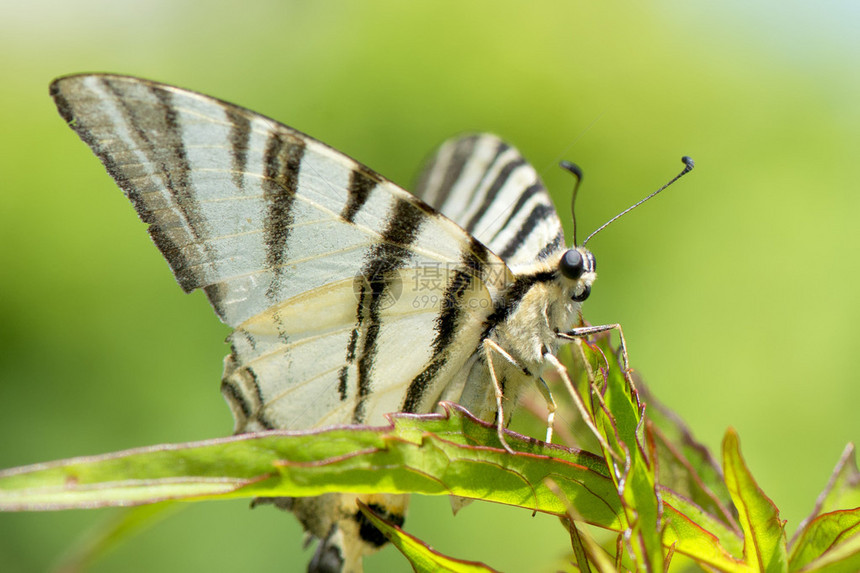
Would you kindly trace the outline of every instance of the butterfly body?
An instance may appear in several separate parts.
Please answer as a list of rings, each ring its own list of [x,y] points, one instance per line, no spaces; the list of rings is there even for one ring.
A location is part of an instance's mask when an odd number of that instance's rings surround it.
[[[203,289],[220,319],[233,328],[221,388],[233,414],[236,432],[312,428],[340,424],[382,424],[388,412],[432,412],[440,399],[456,400],[481,418],[498,421],[500,433],[522,389],[538,382],[567,334],[583,325],[579,309],[595,278],[594,258],[585,248],[566,249],[561,223],[537,174],[516,150],[490,134],[461,136],[443,144],[424,171],[415,196],[339,152],[295,130],[238,106],[182,89],[135,78],[99,74],[62,77],[50,87],[60,113],[99,158],[133,204],[184,291]],[[361,556],[383,543],[363,522],[351,496],[331,494],[317,498],[272,501],[293,511],[310,533],[323,540],[312,563],[314,570],[361,571]],[[403,495],[365,498],[395,519],[406,511]]]
[[[505,351],[510,359],[495,352],[487,353],[479,351],[477,360],[471,365],[466,375],[458,375],[454,380],[466,380],[461,394],[456,400],[479,417],[492,420],[497,411],[494,389],[488,370],[487,361],[492,359],[498,384],[504,396],[504,413],[508,416],[522,391],[534,385],[549,365],[546,358],[547,354],[556,355],[562,340],[558,337],[558,332],[567,332],[582,323],[580,303],[571,300],[574,292],[590,287],[596,277],[592,270],[577,281],[567,280],[557,272],[560,252],[546,260],[514,271],[516,277],[507,292],[507,298],[499,306],[499,311],[491,319],[500,321],[488,332],[487,340]]]

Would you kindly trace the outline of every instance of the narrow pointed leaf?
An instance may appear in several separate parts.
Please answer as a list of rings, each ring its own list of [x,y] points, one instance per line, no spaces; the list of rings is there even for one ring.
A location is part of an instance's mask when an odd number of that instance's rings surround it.
[[[740,531],[728,491],[726,487],[721,468],[706,447],[695,439],[690,429],[676,414],[660,403],[641,381],[637,379],[637,388],[647,406],[647,431],[651,434],[656,445],[657,457],[657,481],[662,487],[670,489],[695,503],[703,510],[721,519],[725,525],[732,528],[740,535]]]
[[[738,435],[732,430],[728,430],[723,442],[723,459],[725,478],[731,496],[739,515],[739,522],[744,534],[744,559],[750,570],[771,573],[780,573],[788,571],[788,564],[784,523],[779,517],[778,509],[758,486],[741,455]]]
[[[574,520],[570,519],[568,521],[568,528],[571,540],[571,544],[574,554],[576,560],[576,564],[581,573],[591,573],[591,569],[589,563],[589,559],[579,531]]]
[[[427,544],[385,520],[372,511],[367,505],[358,502],[363,514],[407,559],[417,573],[430,572],[471,573],[493,573],[495,570],[481,563],[456,559],[444,555],[430,548]]]
[[[54,573],[73,573],[86,571],[90,565],[102,557],[129,538],[154,525],[161,520],[177,512],[180,506],[171,502],[166,502],[126,508],[117,513],[111,513],[108,519],[87,530],[62,558],[59,565],[54,569]]]

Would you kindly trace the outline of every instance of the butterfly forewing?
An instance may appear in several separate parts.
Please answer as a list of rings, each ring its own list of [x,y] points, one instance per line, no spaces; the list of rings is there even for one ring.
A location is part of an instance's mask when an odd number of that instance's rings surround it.
[[[416,194],[462,227],[503,259],[509,265],[531,264],[565,248],[563,229],[550,197],[534,168],[523,158],[517,150],[492,134],[474,134],[452,139],[444,143],[430,161],[420,177]]]
[[[233,352],[226,366],[224,391],[237,418],[237,430],[265,427],[302,428],[328,423],[381,422],[383,413],[405,409],[430,409],[446,374],[464,361],[480,342],[480,328],[471,327],[492,311],[492,302],[509,279],[500,260],[461,228],[375,172],[310,137],[246,109],[182,89],[128,77],[93,75],[64,77],[53,84],[52,93],[63,116],[103,162],[134,205],[185,291],[203,287],[221,319],[238,330],[231,337]],[[430,271],[440,277],[434,287],[409,288]],[[469,296],[478,301],[470,307],[459,303]],[[402,298],[393,308],[387,306],[394,295]],[[470,288],[463,289],[464,273]]]

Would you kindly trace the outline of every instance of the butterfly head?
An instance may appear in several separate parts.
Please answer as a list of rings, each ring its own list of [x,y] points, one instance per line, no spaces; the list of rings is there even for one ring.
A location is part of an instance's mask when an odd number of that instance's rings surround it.
[[[558,268],[559,272],[569,285],[570,298],[576,302],[584,302],[590,294],[592,284],[596,277],[596,262],[592,253],[583,247],[576,247],[566,251],[560,258]]]
[[[592,284],[596,277],[596,264],[593,254],[584,247],[594,236],[616,220],[655,196],[693,169],[694,163],[690,157],[686,156],[681,158],[685,168],[667,183],[652,193],[613,217],[594,231],[578,246],[565,251],[558,262],[558,272],[569,282],[571,289],[570,298],[575,302],[581,302],[587,299],[590,294]],[[577,192],[583,176],[580,168],[574,164],[563,160],[559,166],[571,173],[576,179],[572,196],[571,214],[572,213],[574,242],[576,245],[576,227],[575,204]]]

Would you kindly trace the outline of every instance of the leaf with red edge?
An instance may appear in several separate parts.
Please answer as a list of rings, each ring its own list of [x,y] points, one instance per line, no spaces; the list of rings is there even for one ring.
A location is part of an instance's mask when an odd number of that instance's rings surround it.
[[[738,534],[725,526],[723,522],[688,500],[669,490],[661,488],[662,492],[665,527],[663,541],[666,546],[674,544],[676,552],[694,558],[697,562],[722,570],[732,570],[742,563],[743,541]]]
[[[697,504],[701,509],[720,519],[726,527],[731,528],[740,536],[740,529],[736,522],[737,517],[724,481],[721,469],[709,450],[694,438],[691,430],[676,414],[655,398],[644,383],[636,377],[637,387],[646,406],[646,416],[647,430],[655,443],[657,455],[657,480],[661,487],[667,488]]]
[[[792,553],[790,565],[792,571],[860,571],[860,507],[850,510],[835,511],[820,515],[805,528]]]
[[[850,443],[845,449],[825,489],[819,497],[811,515],[801,523],[791,543],[792,550],[790,560],[791,569],[801,571],[817,571],[838,570],[852,571],[860,570],[860,506],[860,475],[858,471],[854,446]]]
[[[639,571],[658,571],[663,569],[664,548],[661,500],[656,485],[654,444],[644,432],[644,407],[632,379],[618,362],[616,353],[609,343],[608,338],[604,337],[582,346],[586,359],[591,362],[594,382],[591,396],[595,422],[609,447],[604,449],[604,454],[619,492],[627,521],[631,526],[626,536],[634,565]]]
[[[739,522],[744,534],[744,559],[750,570],[771,573],[780,573],[788,571],[788,563],[784,522],[779,517],[779,511],[773,503],[758,486],[741,455],[738,435],[731,428],[726,434],[723,443],[723,461],[726,484],[739,515]]]
[[[855,446],[849,443],[845,448],[837,463],[825,488],[819,496],[811,514],[801,522],[790,543],[793,548],[795,542],[802,534],[807,525],[818,516],[826,512],[851,508],[860,507],[860,471],[858,471]]]
[[[154,446],[99,456],[78,458],[0,471],[0,510],[10,511],[62,509],[136,505],[168,500],[199,501],[203,499],[310,496],[333,492],[364,493],[422,493],[432,495],[455,495],[513,505],[557,515],[565,514],[565,507],[543,481],[551,477],[578,508],[586,522],[616,530],[624,525],[616,490],[601,459],[593,454],[550,445],[510,432],[506,440],[519,453],[512,455],[500,446],[495,425],[477,420],[457,405],[448,404],[446,414],[393,416],[391,426],[373,427],[347,426],[320,431],[291,432],[274,431],[182,444]]]

